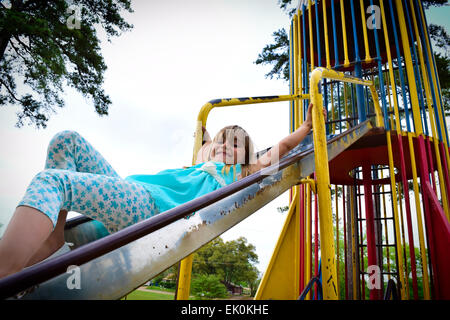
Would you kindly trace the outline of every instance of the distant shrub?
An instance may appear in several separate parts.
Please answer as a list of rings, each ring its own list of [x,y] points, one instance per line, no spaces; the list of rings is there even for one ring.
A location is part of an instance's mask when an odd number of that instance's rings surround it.
[[[201,299],[226,298],[228,294],[226,287],[221,283],[218,276],[214,275],[198,275],[192,280],[191,287],[192,293],[196,298]]]

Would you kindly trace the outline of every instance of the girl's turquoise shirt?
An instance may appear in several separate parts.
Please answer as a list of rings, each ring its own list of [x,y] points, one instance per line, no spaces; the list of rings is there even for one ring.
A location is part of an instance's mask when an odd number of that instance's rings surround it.
[[[241,164],[232,165],[228,174],[222,171],[225,165],[223,162],[206,162],[188,168],[172,169],[165,170],[153,175],[132,175],[125,178],[125,180],[132,181],[143,185],[151,194],[160,212],[163,212],[189,201],[218,189],[235,181],[241,173]]]

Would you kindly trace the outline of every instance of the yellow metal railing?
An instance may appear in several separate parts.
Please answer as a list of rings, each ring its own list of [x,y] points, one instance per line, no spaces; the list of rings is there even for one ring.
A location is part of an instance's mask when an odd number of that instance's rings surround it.
[[[237,98],[223,99],[213,100],[203,105],[198,115],[197,120],[197,124],[195,134],[194,150],[193,159],[192,163],[194,164],[196,159],[195,158],[197,154],[201,147],[202,137],[202,126],[206,126],[207,119],[210,112],[213,108],[220,107],[225,107],[243,105],[265,103],[276,102],[291,101],[308,99],[311,97],[307,94],[300,94],[298,95],[280,95],[276,96],[256,97]]]
[[[193,152],[192,164],[195,164],[197,155],[202,145],[202,140],[203,136],[202,127],[205,127],[209,114],[213,108],[264,103],[302,100],[311,98],[307,95],[283,95],[259,97],[234,98],[213,100],[203,105],[198,115],[196,128]],[[181,261],[179,275],[176,299],[179,300],[188,300],[189,296],[193,254],[192,254]]]
[[[383,122],[383,118],[375,86],[373,82],[350,76],[330,69],[322,68],[317,68],[311,73],[310,84],[310,90],[311,100],[314,106],[312,110],[313,132],[317,191],[318,197],[320,229],[321,257],[322,264],[323,290],[323,298],[326,300],[334,300],[338,299],[337,288],[337,279],[336,258],[334,241],[331,196],[331,189],[329,173],[327,143],[324,116],[322,111],[323,107],[323,98],[319,87],[323,79],[328,79],[361,85],[368,86],[371,92],[376,116],[375,121],[377,127],[384,127]]]
[[[373,99],[375,112],[375,125],[383,128],[383,118],[376,90],[373,82],[357,78],[327,68],[317,68],[311,73],[310,89],[311,95],[305,94],[284,95],[264,97],[221,99],[207,102],[198,113],[192,163],[195,163],[197,153],[200,149],[203,135],[202,129],[206,124],[209,113],[213,108],[263,103],[287,101],[298,101],[310,98],[314,105],[312,114],[316,175],[316,184],[306,183],[310,187],[314,186],[318,194],[319,202],[321,246],[322,272],[324,278],[323,289],[324,299],[337,299],[337,278],[332,220],[330,187],[326,136],[324,116],[321,110],[323,109],[322,94],[318,92],[321,79],[328,79],[361,85],[369,87]],[[189,299],[190,276],[192,267],[192,254],[190,256],[181,261],[179,282],[177,292],[177,299],[182,300]],[[297,107],[295,112],[300,112]],[[313,182],[305,180],[303,182]]]

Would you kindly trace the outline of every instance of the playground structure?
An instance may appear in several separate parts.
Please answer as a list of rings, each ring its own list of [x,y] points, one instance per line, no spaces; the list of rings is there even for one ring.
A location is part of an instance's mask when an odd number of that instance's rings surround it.
[[[308,104],[313,101],[313,134],[273,166],[152,218],[109,235],[101,224],[83,217],[73,219],[66,224],[66,241],[75,243],[75,249],[68,253],[36,265],[0,281],[0,298],[11,298],[19,292],[22,299],[118,299],[181,260],[176,299],[188,299],[193,252],[238,223],[286,191],[291,190],[289,211],[271,260],[256,294],[256,299],[366,299],[389,298],[389,293],[402,299],[450,299],[450,258],[445,250],[450,247],[449,182],[449,141],[437,72],[422,3],[417,0],[310,0],[301,2],[290,24],[290,95],[263,97],[213,100],[205,104],[198,115],[194,151],[195,156],[201,145],[202,134],[209,112],[217,107],[286,101],[290,101],[290,130],[294,131],[304,120]],[[70,265],[79,265],[82,275],[81,290],[67,290],[67,269]],[[322,106],[328,110],[328,122],[324,124]],[[419,257],[415,255],[414,243],[418,243]],[[190,219],[183,218],[194,212]]]
[[[312,277],[319,275],[319,257],[321,258],[323,295],[327,299],[364,299],[367,292],[370,299],[382,299],[388,283],[394,278],[400,299],[450,299],[450,260],[445,248],[450,245],[449,202],[450,197],[448,134],[437,71],[422,4],[419,0],[358,1],[317,1],[302,1],[291,22],[290,41],[291,93],[296,94],[310,94],[310,100],[320,109],[323,103],[328,111],[327,133],[339,133],[377,115],[377,105],[381,104],[383,116],[383,132],[369,133],[330,162],[316,167],[316,183],[318,188],[315,201],[308,185],[296,186],[291,193],[291,223],[298,224],[299,244],[299,292],[303,291]],[[271,274],[269,269],[263,279],[257,298],[277,297],[277,286],[286,286],[282,277]],[[291,131],[303,121],[309,100],[293,102],[291,106]],[[296,235],[281,235],[278,250],[283,250],[284,242],[295,241]],[[287,259],[274,256],[271,263],[275,269],[287,263]],[[334,193],[333,218],[330,211],[332,206],[328,182]],[[361,79],[359,83],[347,79],[347,74]],[[419,250],[419,256],[414,251],[415,245]],[[343,232],[343,241],[338,240]]]
[[[450,197],[448,134],[437,71],[422,3],[417,0],[359,1],[329,0],[313,1],[301,1],[292,19],[290,33],[290,94],[304,97],[291,101],[290,130],[294,132],[304,120],[309,101],[314,102],[314,143],[324,144],[325,134],[341,133],[369,119],[381,130],[372,129],[369,133],[328,163],[319,159],[328,159],[324,149],[315,147],[316,172],[303,183],[291,189],[289,214],[273,255],[255,299],[296,299],[312,279],[316,279],[321,271],[324,299],[342,298],[347,299],[364,299],[367,291],[370,299],[382,299],[388,283],[396,283],[396,295],[402,299],[419,299],[419,277],[422,290],[421,299],[450,299],[450,278],[446,274],[450,267],[450,261],[444,250],[450,245],[449,202]],[[183,261],[178,294],[186,299],[192,256]],[[320,112],[322,105],[329,111],[326,129],[320,126],[322,119]],[[420,256],[416,257],[414,248],[418,242]],[[334,193],[334,206],[331,201],[330,186]],[[339,248],[342,233],[344,250]],[[410,183],[415,195],[410,197]],[[204,126],[207,121],[199,116]],[[320,256],[322,265],[319,271]],[[318,292],[316,284],[315,299]]]

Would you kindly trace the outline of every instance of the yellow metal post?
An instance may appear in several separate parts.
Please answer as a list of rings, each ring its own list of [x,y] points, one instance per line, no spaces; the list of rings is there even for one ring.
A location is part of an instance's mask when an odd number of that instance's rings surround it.
[[[353,299],[356,300],[357,298],[357,292],[358,288],[357,281],[358,277],[356,267],[358,263],[356,256],[356,249],[357,251],[356,244],[357,242],[355,230],[357,222],[355,220],[355,196],[356,198],[355,192],[356,188],[352,187],[350,189],[350,199],[351,221],[351,236],[352,258],[352,291]]]
[[[296,198],[296,206],[294,235],[294,239],[292,239],[294,243],[294,280],[294,290],[297,296],[300,294],[299,290],[300,252],[300,205],[302,205],[300,202],[300,189],[298,185],[293,188],[292,192]],[[294,36],[294,44],[293,42],[294,50],[294,54],[293,59],[294,63],[295,77],[294,83],[295,85],[294,90],[294,94],[301,94],[300,88],[301,78],[300,79],[301,69],[301,64],[299,58],[299,54],[301,51],[299,44],[301,38],[299,32],[299,20],[297,14],[294,17],[294,28],[293,32]],[[300,122],[300,109],[301,100],[294,100],[294,130],[298,129]]]
[[[313,70],[315,65],[314,60],[314,41],[313,36],[312,17],[311,4],[311,0],[308,0],[308,19],[309,27],[310,45],[310,60],[311,70]]]
[[[338,185],[335,185],[335,198],[336,222],[336,245],[337,261],[336,265],[337,273],[337,277],[336,281],[337,285],[337,294],[339,298],[339,260],[340,256],[339,247],[339,210],[338,191]]]
[[[181,261],[180,266],[178,283],[177,294],[177,300],[189,300],[190,291],[191,275],[192,266],[193,260],[193,254],[192,254],[187,257]]]
[[[401,243],[402,253],[405,258],[405,262],[404,269],[399,271],[403,273],[405,280],[405,284],[406,299],[410,298],[409,282],[409,278],[408,276],[409,272],[407,270],[408,265],[407,261],[406,248],[405,233],[404,222],[403,207],[403,203],[401,197],[399,200],[400,209],[400,213],[399,218],[401,230]],[[403,184],[399,183],[398,184],[399,195],[403,194],[403,190],[402,185]]]
[[[390,81],[388,76],[385,77],[386,85],[387,96],[388,104],[389,104],[388,108],[390,123],[390,128],[394,129],[395,128],[393,116],[393,110],[394,110],[391,99],[390,88]]]
[[[385,41],[386,51],[388,62],[389,70],[390,82],[392,89],[392,95],[394,102],[395,126],[397,133],[400,133],[401,129],[399,111],[398,105],[397,90],[395,82],[394,71],[391,54],[389,38],[386,19],[383,0],[380,0],[380,9],[383,27]]]
[[[343,36],[344,54],[344,66],[347,67],[350,65],[349,59],[348,48],[347,37],[346,26],[345,11],[344,4],[344,0],[340,0],[341,16],[342,32]]]
[[[425,60],[423,54],[423,50],[422,45],[420,40],[416,42],[418,49],[417,51],[419,56],[420,62],[421,71],[424,85],[426,99],[428,108],[432,108],[432,100],[429,82],[427,73]],[[417,22],[415,10],[414,5],[412,0],[410,0],[410,3],[411,15],[413,18],[413,22],[416,39],[420,39],[420,36]]]
[[[413,185],[415,197],[415,201],[417,218],[417,224],[419,236],[419,241],[421,257],[422,266],[423,282],[423,291],[425,300],[430,300],[430,294],[427,263],[425,244],[423,229],[422,214],[420,205],[420,201],[418,181],[416,166],[415,155],[413,141],[413,133],[408,132],[408,139],[410,154],[412,168],[413,178]]]
[[[360,7],[363,33],[364,38],[365,50],[366,57],[365,58],[366,62],[370,62],[372,59],[370,55],[369,45],[368,40],[367,28],[365,11],[364,0],[360,0]]]
[[[311,251],[312,243],[311,217],[312,213],[312,204],[311,189],[309,184],[306,184],[306,208],[307,206],[306,213],[306,247],[305,252],[306,250],[305,267],[305,281],[310,281],[307,279],[311,279],[311,268],[310,270],[312,255]],[[311,293],[306,296],[309,301],[311,298]]]
[[[303,76],[302,71],[302,31],[301,29],[302,25],[300,22],[300,16],[297,16],[297,22],[298,30],[297,34],[298,42],[298,60],[299,70],[298,79],[298,89],[297,94],[301,94],[303,91],[303,85],[302,80]],[[303,108],[300,108],[300,123],[303,122]]]
[[[336,281],[337,277],[335,247],[334,248],[330,185],[327,144],[323,111],[322,96],[319,92],[319,83],[322,77],[322,72],[317,69],[312,72],[310,84],[311,99],[314,106],[312,112],[315,162],[318,195],[319,201],[320,236],[323,285],[323,298],[326,300],[334,300],[338,299]]]
[[[406,299],[406,286],[403,271],[404,270],[403,255],[401,248],[400,228],[399,221],[399,217],[397,203],[397,196],[395,176],[393,154],[392,150],[391,135],[391,131],[386,132],[388,154],[389,162],[389,166],[391,186],[392,200],[392,204],[394,211],[394,217],[395,233],[397,248],[396,246],[398,260],[398,264],[397,268],[400,279],[399,279],[401,286],[401,296],[403,300]]]
[[[289,211],[279,237],[270,261],[265,273],[264,274],[255,296],[255,300],[279,299],[294,300],[298,298],[298,290],[299,250],[293,239],[298,236],[299,224],[298,213],[299,197],[296,189],[289,207]]]
[[[180,266],[178,278],[178,282],[176,298],[178,300],[189,300],[190,290],[191,274],[193,258],[193,254],[180,261]],[[198,119],[197,123],[195,135],[193,155],[192,164],[195,164],[197,155],[201,147],[201,143],[203,138],[202,126],[206,125],[206,120]]]
[[[300,77],[301,73],[300,62],[298,56],[301,51],[298,44],[300,39],[299,33],[299,29],[298,16],[294,14],[293,23],[294,28],[293,33],[293,54],[292,61],[293,59],[294,77],[294,94],[301,94],[300,87],[301,80]],[[300,114],[299,108],[300,102],[299,100],[294,100],[294,115],[295,126],[294,131],[297,127],[299,122]]]
[[[407,74],[411,103],[413,112],[413,116],[415,131],[418,135],[423,134],[423,130],[419,107],[419,103],[415,78],[411,55],[407,29],[405,19],[402,2],[402,0],[395,0],[396,2],[399,23],[404,56]]]
[[[385,222],[385,229],[384,227],[385,233],[385,243],[389,245],[389,238],[387,224],[387,218],[386,201],[384,184],[381,185],[382,190],[383,208],[383,215]],[[390,253],[389,246],[386,246],[386,250],[387,268],[387,272],[390,273]],[[383,179],[383,173],[384,169],[382,169],[380,174],[380,178]],[[389,281],[391,279],[391,275],[389,274],[388,273],[388,277]]]
[[[327,16],[326,1],[322,1],[323,16],[324,26],[324,37],[326,52],[326,60],[327,68],[331,70],[329,43],[328,26],[327,22],[328,22]]]

